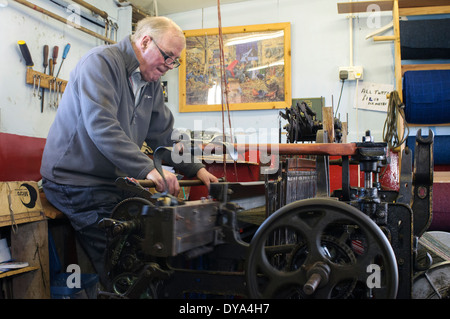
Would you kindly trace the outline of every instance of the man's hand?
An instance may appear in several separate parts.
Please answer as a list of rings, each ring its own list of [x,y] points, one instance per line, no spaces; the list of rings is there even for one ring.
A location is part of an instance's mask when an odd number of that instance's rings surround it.
[[[177,196],[180,190],[180,188],[178,180],[176,175],[169,171],[163,169],[164,176],[167,183],[168,191],[168,193],[172,195]],[[162,192],[165,191],[166,186],[162,177],[156,169],[154,169],[147,174],[146,179],[152,180],[155,184],[155,187],[158,192]]]
[[[204,185],[209,189],[210,185],[210,183],[214,183],[218,182],[218,181],[217,177],[216,177],[207,171],[205,168],[201,168],[197,173],[197,177],[202,181],[203,181]]]

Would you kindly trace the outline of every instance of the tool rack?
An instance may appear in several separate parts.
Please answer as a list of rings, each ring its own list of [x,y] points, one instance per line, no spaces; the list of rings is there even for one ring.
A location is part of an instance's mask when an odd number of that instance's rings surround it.
[[[44,73],[36,71],[30,68],[27,69],[26,78],[26,83],[29,84],[33,85],[38,86],[38,82],[40,79],[40,85],[39,83],[40,88],[52,89],[50,90],[54,91],[58,91],[57,84],[60,83],[59,93],[63,93],[68,82],[68,81],[57,78],[51,75],[48,75]]]

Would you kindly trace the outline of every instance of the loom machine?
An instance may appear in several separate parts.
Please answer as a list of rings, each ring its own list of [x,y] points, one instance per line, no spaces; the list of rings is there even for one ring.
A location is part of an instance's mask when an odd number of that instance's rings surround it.
[[[418,131],[416,139],[415,162],[422,165],[412,165],[410,152],[403,151],[399,191],[383,190],[378,182],[379,170],[390,162],[386,143],[374,142],[368,131],[360,143],[321,143],[323,131],[318,130],[318,143],[302,144],[274,144],[264,145],[268,151],[278,155],[280,169],[265,176],[264,180],[240,183],[223,181],[210,185],[210,197],[189,201],[179,199],[166,194],[151,193],[147,187],[150,181],[140,181],[124,178],[117,179],[117,186],[135,192],[136,197],[128,199],[117,205],[110,218],[101,220],[99,226],[107,231],[109,242],[106,264],[110,285],[99,295],[103,298],[210,298],[221,297],[266,298],[369,299],[396,298],[407,299],[416,297],[413,287],[416,275],[432,267],[432,255],[419,245],[419,239],[426,230],[431,220],[432,173],[433,169],[433,134],[424,139]],[[330,194],[329,181],[330,156],[339,156],[342,169],[342,188]],[[364,187],[351,187],[349,182],[350,164],[359,166],[364,175]],[[448,298],[450,285],[439,288],[441,297]],[[198,185],[196,181],[180,181],[181,185]],[[155,151],[155,165],[160,166],[160,162]]]

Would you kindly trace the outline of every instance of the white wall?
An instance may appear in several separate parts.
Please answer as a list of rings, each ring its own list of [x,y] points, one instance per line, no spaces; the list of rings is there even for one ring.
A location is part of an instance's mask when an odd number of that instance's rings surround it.
[[[349,22],[346,14],[338,14],[336,0],[256,0],[221,6],[222,27],[285,22],[291,22],[292,78],[292,98],[325,97],[325,105],[337,107],[341,85],[338,75],[338,66],[349,66]],[[394,64],[392,43],[375,43],[371,40],[365,40],[366,35],[374,31],[373,20],[368,21],[369,13],[355,14],[353,29],[354,35],[354,65],[362,65],[364,69],[364,81],[394,85]],[[356,83],[347,81],[344,86],[339,112],[341,120],[345,121],[348,113],[349,129],[348,141],[359,141],[365,130],[370,129],[376,140],[381,141],[382,131],[387,113],[363,110],[358,110],[358,117],[354,108]],[[169,105],[175,115],[177,127],[193,129],[196,120],[204,123],[203,128],[222,127],[221,112],[185,113],[178,113],[178,71],[171,71],[163,78],[168,81]],[[255,111],[231,111],[232,125],[233,129],[249,130],[252,126],[255,130],[270,131],[279,129],[279,110],[259,110]],[[170,15],[184,30],[218,27],[218,18],[217,7],[208,8]],[[379,28],[393,20],[390,12],[380,12]],[[274,136],[271,141],[278,142],[278,137]],[[383,35],[393,34],[391,29]],[[287,123],[282,120],[282,125]]]
[[[222,27],[284,22],[291,22],[292,76],[292,98],[325,97],[326,106],[337,106],[341,85],[338,75],[338,67],[349,65],[349,22],[346,14],[337,14],[337,0],[254,0],[221,6]],[[43,72],[42,47],[47,43],[51,49],[57,44],[60,48],[57,69],[61,61],[62,50],[67,43],[71,43],[71,49],[58,77],[69,80],[69,72],[81,57],[92,47],[103,44],[102,40],[93,37],[11,0],[6,0],[7,7],[0,7],[0,50],[3,60],[0,66],[0,132],[4,132],[37,137],[46,137],[56,111],[46,106],[44,112],[40,113],[40,101],[32,96],[32,86],[25,83],[26,68],[17,44],[17,40],[26,40],[35,64],[34,69]],[[375,42],[365,39],[366,35],[374,31],[372,16],[368,13],[355,14],[353,29],[354,43],[354,65],[362,65],[364,69],[364,81],[387,84],[394,84],[393,44],[389,42]],[[355,96],[356,82],[347,81],[344,86],[339,112],[341,120],[345,120],[348,113],[349,129],[348,141],[359,141],[365,130],[370,129],[377,142],[381,139],[386,113],[363,110],[355,111]],[[169,100],[168,105],[174,113],[177,127],[191,129],[222,128],[221,112],[178,113],[178,70],[169,73],[162,79],[168,81]],[[280,110],[231,111],[232,128],[238,131],[259,132],[261,142],[278,142],[277,134],[267,139],[265,135],[278,131]],[[184,30],[218,27],[217,6],[170,15]],[[114,0],[93,1],[89,2],[108,13],[111,19],[119,24],[118,41],[131,32],[131,7],[118,8]],[[29,0],[33,3],[64,17],[69,17],[71,13],[47,0]],[[380,12],[379,27],[392,21],[391,12]],[[81,25],[98,33],[104,33],[101,29],[81,19]],[[383,35],[393,34],[390,30]]]
[[[32,93],[33,89],[31,85],[25,83],[26,67],[17,43],[18,40],[25,40],[32,56],[35,71],[43,72],[43,47],[46,43],[50,49],[50,57],[54,46],[59,46],[59,52],[55,72],[55,76],[62,61],[62,52],[67,43],[71,43],[71,48],[58,77],[65,80],[69,80],[69,73],[78,61],[89,49],[104,43],[103,41],[16,2],[9,0],[1,3],[7,3],[7,7],[0,7],[0,25],[1,33],[0,50],[3,61],[0,65],[1,74],[0,79],[0,131],[14,134],[37,137],[47,137],[49,128],[54,118],[56,110],[50,107],[45,103],[44,112],[41,114],[41,102]],[[118,8],[113,0],[104,0],[100,1],[87,1],[108,13],[110,19],[119,25],[118,40],[131,32],[131,7]],[[29,2],[68,19],[72,14],[61,7],[49,1],[39,0],[33,0]],[[80,25],[97,33],[103,34],[104,29],[82,19]],[[46,90],[44,102],[49,100],[48,90]],[[80,10],[85,11],[81,6]]]

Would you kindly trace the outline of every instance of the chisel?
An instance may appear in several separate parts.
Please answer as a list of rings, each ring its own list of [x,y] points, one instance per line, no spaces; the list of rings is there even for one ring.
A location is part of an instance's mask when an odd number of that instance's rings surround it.
[[[49,49],[48,45],[44,45],[43,51],[43,55],[44,61],[43,60],[44,72],[43,71],[44,75],[46,73],[46,69],[48,65],[48,57]],[[44,92],[45,92],[43,88],[42,87],[42,92],[41,109],[41,113],[43,113],[44,105]]]
[[[61,69],[61,67],[65,59],[66,58],[71,46],[69,42],[65,47],[63,52],[62,59],[60,66],[56,75],[57,78]]]
[[[28,67],[32,68],[34,65],[30,52],[25,41],[21,40],[19,40],[18,43],[20,49],[23,57],[25,61],[27,67]]]

